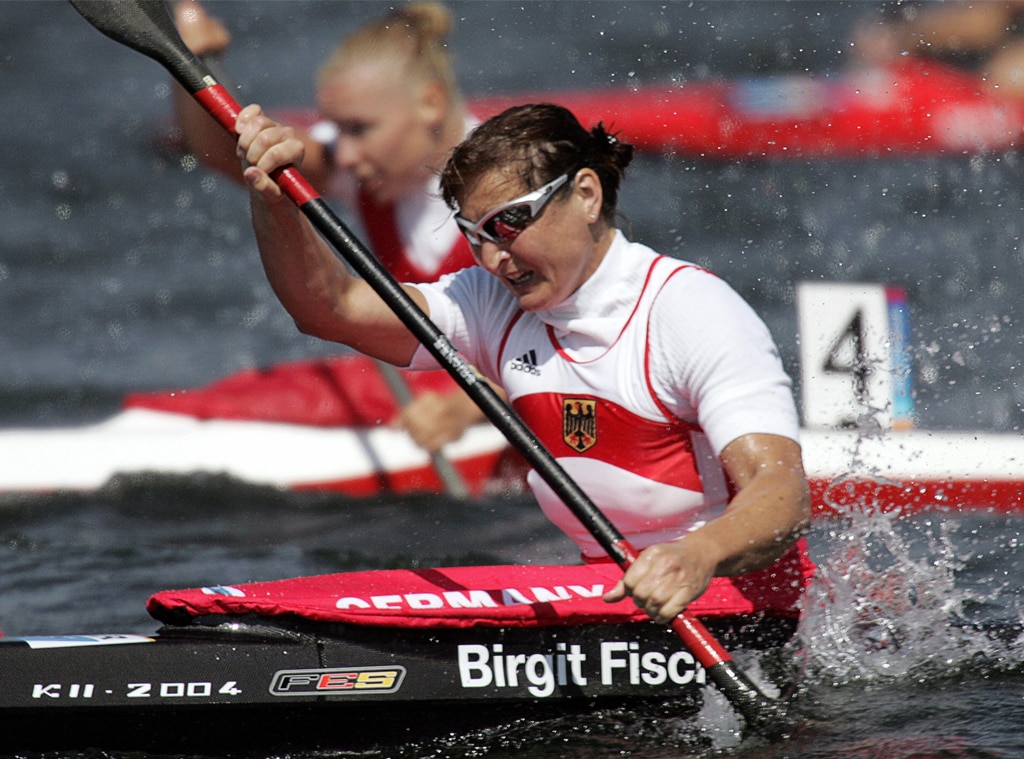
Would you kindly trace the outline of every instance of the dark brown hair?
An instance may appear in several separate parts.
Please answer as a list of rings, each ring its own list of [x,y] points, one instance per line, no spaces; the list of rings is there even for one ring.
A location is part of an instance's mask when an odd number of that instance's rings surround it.
[[[441,175],[441,192],[446,203],[455,210],[476,181],[494,169],[508,170],[517,173],[526,189],[535,189],[566,173],[573,175],[582,168],[591,168],[599,177],[603,193],[601,217],[611,224],[616,211],[618,187],[633,156],[633,145],[622,142],[601,123],[587,131],[567,108],[546,103],[514,106],[489,119],[474,130],[469,137],[453,150]]]

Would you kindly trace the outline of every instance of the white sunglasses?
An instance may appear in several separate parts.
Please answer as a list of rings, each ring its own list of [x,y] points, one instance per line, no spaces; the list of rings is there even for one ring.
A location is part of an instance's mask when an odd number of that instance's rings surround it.
[[[497,207],[486,214],[476,223],[472,222],[457,214],[455,218],[463,233],[473,246],[482,247],[482,238],[499,245],[506,244],[512,241],[538,218],[544,207],[562,185],[569,180],[570,174],[563,174],[540,188]]]

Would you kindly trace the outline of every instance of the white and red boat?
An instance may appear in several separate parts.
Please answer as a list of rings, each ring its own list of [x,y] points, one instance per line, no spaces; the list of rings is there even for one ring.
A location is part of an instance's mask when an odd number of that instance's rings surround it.
[[[396,428],[328,428],[278,423],[196,419],[185,415],[129,408],[106,422],[76,428],[10,429],[0,432],[0,492],[15,493],[99,489],[117,476],[145,474],[173,475],[222,474],[249,483],[285,488],[335,491],[357,496],[389,492],[444,492],[429,456]],[[1024,507],[1024,439],[1010,434],[946,432],[919,430],[874,432],[805,429],[801,437],[817,515],[831,515],[851,509],[920,510],[979,508],[1016,512]],[[523,464],[497,430],[483,423],[443,450],[475,496],[522,488]]]
[[[185,414],[129,407],[104,422],[79,427],[6,429],[0,432],[0,492],[42,492],[58,490],[92,490],[102,487],[114,476],[145,474],[186,475],[199,473],[222,474],[250,483],[284,488],[329,490],[355,495],[422,491],[441,492],[442,485],[429,456],[402,431],[392,427],[331,427],[271,422],[197,418]],[[500,485],[506,465],[515,461],[503,436],[490,425],[480,424],[469,429],[460,440],[445,447],[444,454],[461,474],[472,494],[482,494]]]

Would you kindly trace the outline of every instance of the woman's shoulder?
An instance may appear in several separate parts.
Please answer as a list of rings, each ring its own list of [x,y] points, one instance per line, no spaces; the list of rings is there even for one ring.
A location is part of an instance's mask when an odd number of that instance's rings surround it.
[[[680,273],[685,272],[691,276],[714,276],[714,274],[700,265],[675,255],[660,252],[641,242],[629,240],[624,233],[619,230],[613,243],[612,251],[615,255],[617,260],[624,262],[628,261],[631,268],[636,268],[639,263],[646,269],[654,268],[669,273],[676,270]]]
[[[515,299],[505,286],[495,277],[479,266],[471,266],[446,275],[439,279],[434,287],[465,306],[484,308],[507,308],[516,304]]]
[[[746,322],[750,318],[758,318],[750,304],[730,283],[712,271],[697,264],[678,259],[668,258],[659,262],[659,266],[665,267],[665,280],[658,293],[653,312],[654,319],[668,319],[670,323],[680,323],[680,320],[691,321],[721,320]]]

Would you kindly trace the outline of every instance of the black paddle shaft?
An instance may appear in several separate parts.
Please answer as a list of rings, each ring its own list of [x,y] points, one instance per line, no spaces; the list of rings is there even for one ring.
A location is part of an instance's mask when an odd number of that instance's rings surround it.
[[[363,244],[347,228],[296,169],[290,167],[275,172],[274,179],[318,231],[389,305],[396,315],[465,390],[484,413],[526,459],[618,565],[627,570],[637,555],[633,548],[511,409],[462,357],[447,338]],[[87,21],[105,35],[159,62],[232,135],[240,107],[181,39],[163,0],[68,0]],[[695,617],[685,612],[675,619],[672,627],[705,668],[717,686],[751,727],[776,732],[787,722],[783,703],[765,695],[736,667],[730,656]]]

